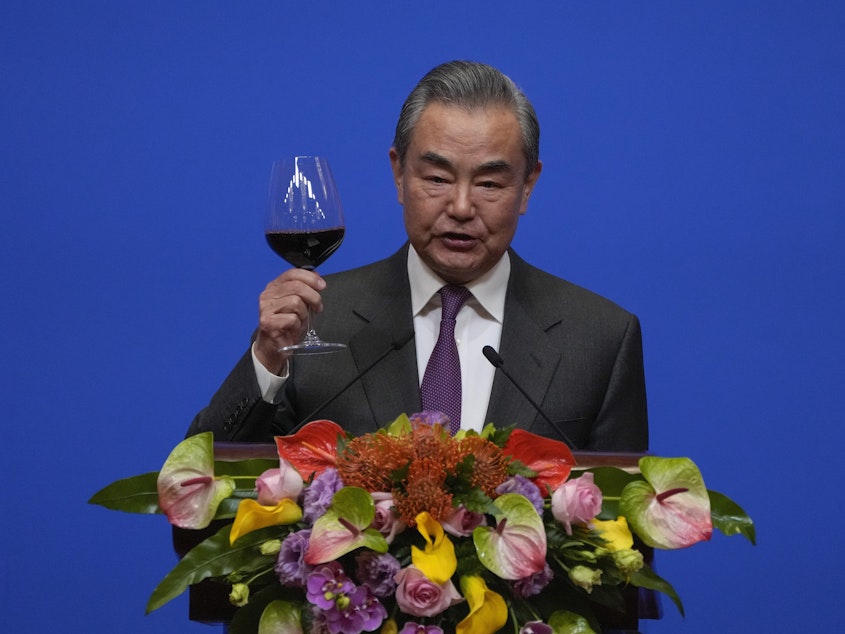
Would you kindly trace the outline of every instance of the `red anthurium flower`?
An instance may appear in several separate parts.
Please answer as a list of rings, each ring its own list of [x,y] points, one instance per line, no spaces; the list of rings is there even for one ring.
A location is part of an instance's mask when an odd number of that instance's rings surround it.
[[[308,481],[312,475],[320,474],[324,469],[336,466],[338,437],[346,437],[346,432],[336,423],[326,420],[319,420],[308,423],[292,436],[275,436],[278,453],[280,458],[289,462],[297,470],[304,480]]]
[[[544,495],[548,495],[549,491],[555,489],[567,480],[576,461],[568,446],[563,442],[539,436],[521,429],[514,429],[511,434],[503,450],[505,455],[509,455],[513,460],[518,460],[538,475],[531,479],[539,486]]]

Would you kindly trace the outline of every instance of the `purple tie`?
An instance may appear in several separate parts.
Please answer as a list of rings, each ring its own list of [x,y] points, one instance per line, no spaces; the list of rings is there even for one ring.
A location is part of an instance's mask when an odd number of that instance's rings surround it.
[[[448,285],[441,288],[439,292],[442,299],[442,315],[439,336],[427,365],[420,391],[423,409],[443,412],[450,418],[450,430],[453,435],[460,429],[462,393],[461,388],[461,368],[454,334],[457,313],[463,304],[471,295],[470,291],[462,286]]]

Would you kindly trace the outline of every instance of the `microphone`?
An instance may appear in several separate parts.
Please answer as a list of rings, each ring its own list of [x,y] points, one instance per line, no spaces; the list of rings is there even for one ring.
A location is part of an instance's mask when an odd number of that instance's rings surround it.
[[[347,383],[338,391],[323,402],[306,416],[294,427],[285,435],[290,435],[296,432],[301,428],[319,412],[339,397],[350,387],[377,365],[392,352],[400,350],[414,337],[415,333],[412,328],[402,334],[394,340],[386,350]]]
[[[553,428],[567,445],[573,450],[577,450],[576,446],[560,428],[557,424],[552,421],[526,391],[504,367],[504,360],[495,349],[488,345],[483,347],[482,352],[487,359],[496,369],[501,370],[505,376],[520,392],[549,425]]]

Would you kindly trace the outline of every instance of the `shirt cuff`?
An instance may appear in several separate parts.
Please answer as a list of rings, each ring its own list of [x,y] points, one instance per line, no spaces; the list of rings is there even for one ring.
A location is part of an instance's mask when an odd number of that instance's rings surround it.
[[[260,392],[263,400],[269,403],[274,403],[279,392],[284,385],[289,376],[289,371],[287,362],[281,373],[277,375],[268,370],[258,359],[255,353],[254,344],[251,348],[251,354],[255,372]]]

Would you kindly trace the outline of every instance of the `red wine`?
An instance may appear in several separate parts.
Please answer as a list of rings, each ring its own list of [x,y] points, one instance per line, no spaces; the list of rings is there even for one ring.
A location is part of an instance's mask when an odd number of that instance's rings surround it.
[[[325,230],[309,232],[304,231],[298,232],[276,231],[265,233],[266,239],[272,250],[292,265],[296,267],[312,270],[316,268],[328,258],[340,245],[343,239],[345,230],[342,226]]]

